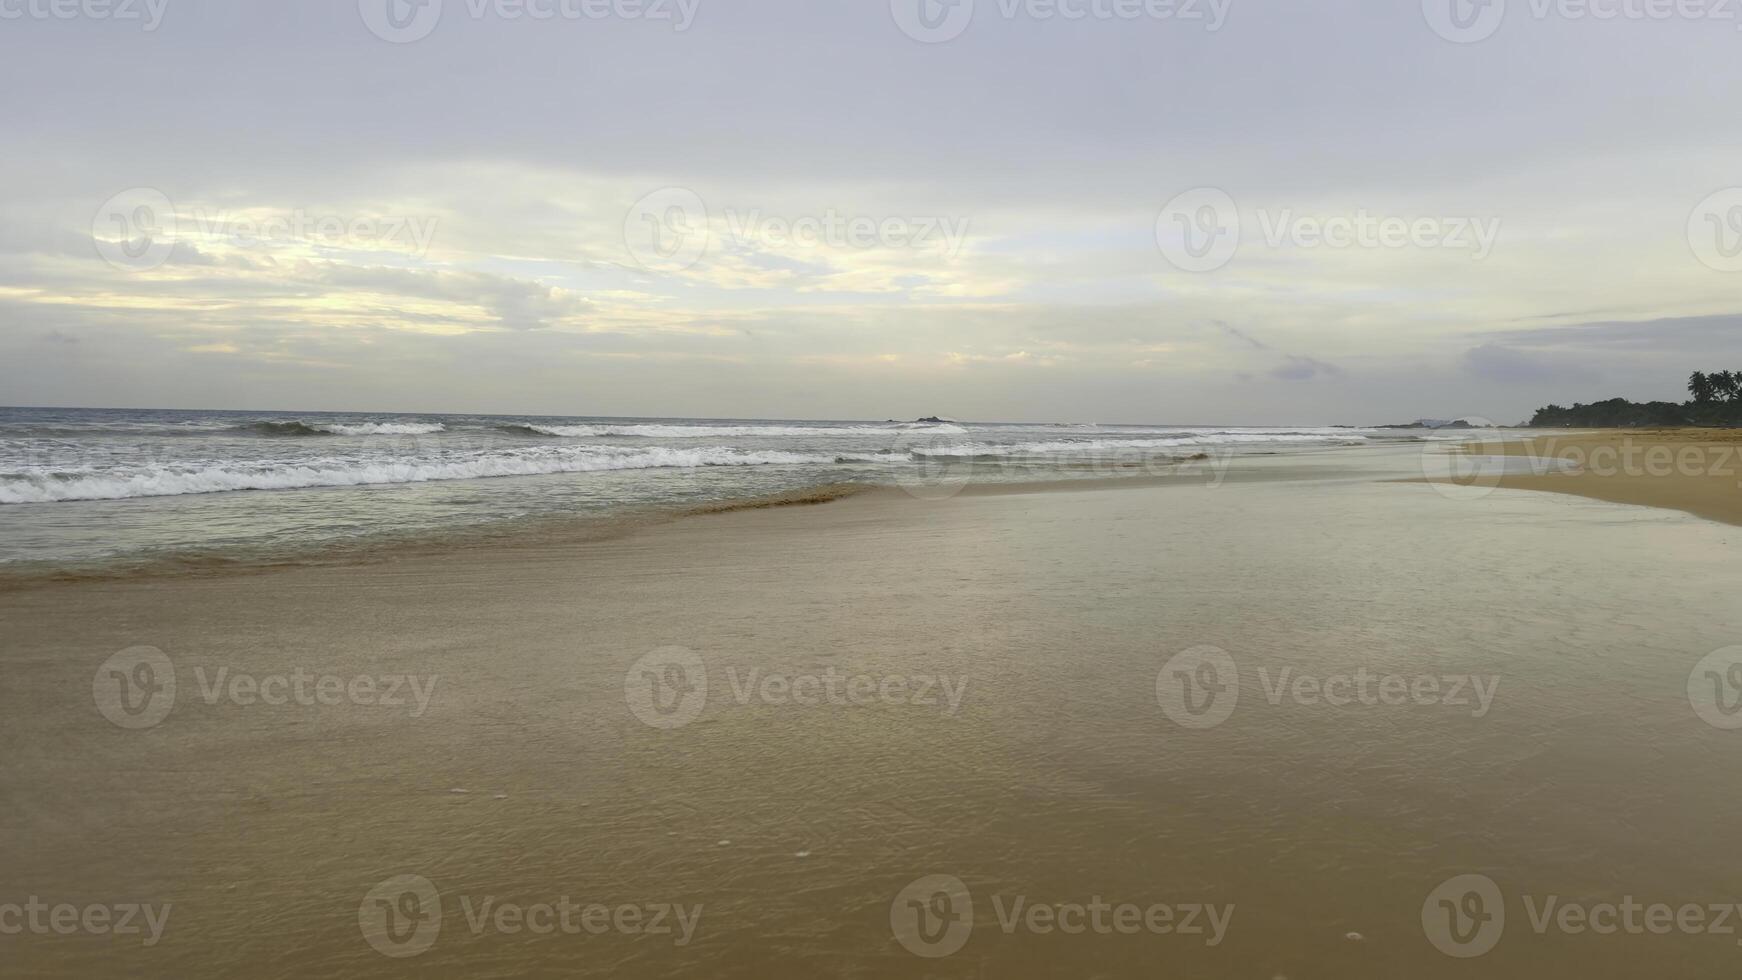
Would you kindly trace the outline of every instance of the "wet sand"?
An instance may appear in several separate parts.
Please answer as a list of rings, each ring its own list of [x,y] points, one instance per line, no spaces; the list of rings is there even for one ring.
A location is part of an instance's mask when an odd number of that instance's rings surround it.
[[[1469,500],[1401,481],[1416,455],[1351,455],[1242,463],[1219,481],[1170,481],[921,499],[879,492],[817,506],[730,511],[588,541],[551,536],[358,566],[49,585],[0,594],[1,865],[7,869],[0,904],[170,905],[157,943],[81,929],[0,935],[7,976],[1089,977],[1451,977],[1722,976],[1735,970],[1735,935],[1535,931],[1528,902],[1718,904],[1742,901],[1730,858],[1742,787],[1742,734],[1707,723],[1689,689],[1703,657],[1742,640],[1742,535],[1681,513],[1501,490]],[[1504,893],[1504,934],[1485,956],[1461,960],[1437,949],[1422,914],[1444,882],[1484,874]],[[138,645],[159,648],[174,667],[176,694],[117,706],[108,658]],[[940,892],[935,875],[958,878],[973,904],[941,907],[972,927],[915,937],[896,928],[913,894],[929,909]],[[1226,652],[1237,676],[1237,701],[1182,699],[1173,676],[1198,672],[1205,646]],[[1400,677],[1413,694],[1327,702],[1357,675]]]
[[[1733,524],[1742,524],[1742,430],[1680,428],[1609,430],[1563,434],[1548,432],[1519,441],[1478,444],[1473,451],[1514,457],[1564,461],[1565,466],[1500,470],[1476,468],[1454,479],[1464,483],[1569,494],[1620,503],[1670,508]]]

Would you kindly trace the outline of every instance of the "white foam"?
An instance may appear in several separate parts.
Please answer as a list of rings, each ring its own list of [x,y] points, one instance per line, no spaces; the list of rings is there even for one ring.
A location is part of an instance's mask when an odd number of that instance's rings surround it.
[[[338,435],[356,436],[361,435],[416,435],[431,434],[446,431],[445,425],[440,423],[363,423],[355,424],[325,423],[309,426],[312,428]]]
[[[915,447],[916,453],[926,456],[1012,456],[1072,454],[1084,455],[1123,450],[1157,450],[1183,448],[1203,449],[1221,446],[1275,444],[1359,445],[1367,442],[1367,438],[1346,433],[1326,434],[1286,433],[1264,434],[1242,432],[1163,436],[1144,439],[1089,439],[1021,442],[1008,444],[975,442]]]
[[[528,430],[552,436],[580,438],[623,437],[658,439],[789,436],[829,437],[834,436],[877,436],[888,437],[903,431],[919,430],[949,434],[965,434],[968,430],[953,424],[918,424],[910,423],[891,425],[817,426],[751,425],[723,426],[661,424],[657,423],[556,425],[523,423]]]
[[[550,446],[443,458],[417,457],[362,459],[323,458],[300,463],[281,461],[119,468],[105,471],[51,472],[36,468],[22,472],[0,474],[0,504],[112,499],[239,491],[415,483],[432,481],[639,469],[832,463],[835,457],[771,451],[750,451],[719,447],[689,449]]]

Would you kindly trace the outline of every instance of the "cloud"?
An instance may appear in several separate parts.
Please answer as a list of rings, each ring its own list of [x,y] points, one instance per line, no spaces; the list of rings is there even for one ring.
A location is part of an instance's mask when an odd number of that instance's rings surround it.
[[[1623,350],[1640,349],[1656,351],[1667,348],[1701,350],[1716,348],[1734,350],[1742,347],[1742,313],[1662,318],[1637,321],[1601,321],[1559,326],[1507,331],[1493,335],[1502,342],[1537,347],[1573,347]]]
[[[372,266],[358,267],[333,263],[319,267],[318,280],[348,290],[401,295],[485,308],[501,326],[511,330],[539,329],[560,321],[581,317],[593,309],[593,303],[574,292],[540,282],[473,271],[431,271]]]
[[[1269,350],[1270,346],[1253,337],[1247,333],[1221,320],[1214,321],[1215,326],[1223,332],[1245,343],[1258,350]]]
[[[1590,379],[1591,373],[1568,361],[1567,355],[1544,355],[1495,343],[1488,343],[1467,350],[1460,361],[1463,372],[1481,380],[1509,384],[1543,383],[1557,381]]]
[[[1335,365],[1307,356],[1289,355],[1283,364],[1268,372],[1273,379],[1288,381],[1308,381],[1323,377],[1335,377],[1343,375],[1343,371]]]

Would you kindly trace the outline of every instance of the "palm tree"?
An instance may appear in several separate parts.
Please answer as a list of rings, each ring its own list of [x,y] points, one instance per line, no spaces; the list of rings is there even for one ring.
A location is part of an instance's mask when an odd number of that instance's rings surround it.
[[[1709,377],[1714,389],[1714,394],[1723,401],[1732,402],[1737,400],[1739,392],[1739,387],[1742,387],[1742,377],[1726,369]]]
[[[1696,403],[1707,403],[1713,400],[1713,385],[1711,379],[1703,372],[1696,371],[1690,377],[1688,384],[1688,390]]]

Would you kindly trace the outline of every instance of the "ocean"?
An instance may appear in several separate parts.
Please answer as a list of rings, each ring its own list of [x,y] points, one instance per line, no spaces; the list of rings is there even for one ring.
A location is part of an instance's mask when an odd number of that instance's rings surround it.
[[[1419,438],[1418,431],[1349,428],[827,421],[105,409],[3,408],[0,416],[0,564],[13,570],[244,556],[283,559],[327,547],[572,516],[602,518],[635,512],[676,510],[839,485],[893,485],[924,495],[946,495],[969,482],[1029,481],[1158,473],[1183,465],[1213,466],[1235,455],[1293,453]]]

